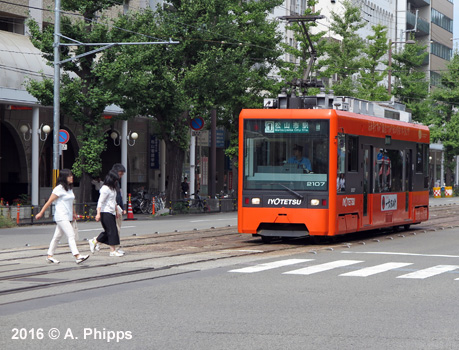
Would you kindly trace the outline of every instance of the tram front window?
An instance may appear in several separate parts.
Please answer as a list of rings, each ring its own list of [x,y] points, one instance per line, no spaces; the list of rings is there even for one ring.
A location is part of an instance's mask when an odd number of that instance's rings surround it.
[[[281,120],[244,120],[244,189],[275,190],[283,190],[287,187],[292,190],[324,191],[328,189],[329,122],[326,120],[285,119]]]

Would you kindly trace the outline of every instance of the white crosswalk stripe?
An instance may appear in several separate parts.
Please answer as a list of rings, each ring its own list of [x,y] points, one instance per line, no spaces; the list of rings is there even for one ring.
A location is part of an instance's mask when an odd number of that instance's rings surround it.
[[[287,275],[310,275],[335,269],[341,268],[365,262],[360,260],[337,260],[330,262],[308,266],[281,273]],[[414,264],[405,262],[389,262],[373,266],[358,268],[352,271],[339,274],[339,276],[346,277],[366,277],[402,268]],[[286,259],[237,269],[230,270],[229,272],[249,274],[280,268],[312,261],[316,259]],[[459,265],[439,265],[423,269],[398,276],[395,278],[408,279],[424,279],[459,269]],[[459,278],[454,279],[459,281]]]
[[[340,276],[349,276],[362,277],[366,277],[380,273],[385,272],[406,266],[411,265],[413,264],[411,263],[398,263],[390,262],[388,263],[382,264],[370,267],[365,268],[350,272],[341,274]]]
[[[286,259],[288,260],[284,260],[267,263],[257,265],[229,271],[229,272],[246,273],[251,273],[263,271],[277,268],[296,264],[311,261],[315,259]]]
[[[309,275],[341,267],[343,267],[363,262],[364,261],[350,260],[337,260],[337,261],[311,266],[283,273],[285,274],[304,275]]]
[[[417,279],[423,279],[437,275],[446,272],[452,271],[459,268],[459,266],[453,265],[438,265],[433,267],[432,267],[425,269],[424,269],[407,274],[399,276],[396,278]]]

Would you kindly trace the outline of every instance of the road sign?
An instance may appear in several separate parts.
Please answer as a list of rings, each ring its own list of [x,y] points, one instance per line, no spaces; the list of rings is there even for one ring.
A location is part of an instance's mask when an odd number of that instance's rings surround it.
[[[69,140],[69,134],[66,130],[62,129],[60,129],[59,132],[59,143],[64,144],[66,144]]]
[[[204,125],[204,121],[202,117],[198,117],[193,119],[190,121],[190,126],[193,130],[197,131],[202,129]]]

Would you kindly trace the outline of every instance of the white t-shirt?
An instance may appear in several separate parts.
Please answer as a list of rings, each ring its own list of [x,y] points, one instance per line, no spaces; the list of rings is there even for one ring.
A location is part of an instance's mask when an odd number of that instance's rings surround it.
[[[117,205],[116,200],[116,190],[112,189],[105,185],[103,185],[100,190],[100,194],[97,206],[97,208],[101,207],[101,212],[112,213],[110,214],[116,215],[116,209]]]
[[[72,188],[67,191],[65,189],[62,185],[58,185],[53,189],[52,193],[59,197],[54,202],[55,206],[54,221],[58,222],[59,221],[73,221],[73,204],[75,197]]]

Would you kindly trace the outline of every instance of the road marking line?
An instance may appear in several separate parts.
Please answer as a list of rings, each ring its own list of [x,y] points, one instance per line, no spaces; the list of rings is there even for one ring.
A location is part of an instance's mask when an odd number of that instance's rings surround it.
[[[342,276],[346,276],[365,277],[376,274],[399,268],[410,265],[412,265],[412,263],[398,263],[388,262],[390,263],[386,263],[370,267],[365,268],[350,272],[339,275]]]
[[[224,249],[226,250],[221,250],[221,252],[249,252],[258,253],[262,253],[265,251],[261,250],[251,250],[245,249],[247,250],[241,249],[238,250],[234,249]]]
[[[363,254],[384,255],[389,255],[408,256],[412,256],[433,257],[438,257],[455,258],[459,258],[459,255],[451,255],[431,254],[423,254],[413,253],[393,252],[363,252],[347,251],[343,251],[340,253],[347,254]]]
[[[423,279],[437,275],[445,272],[452,271],[458,268],[459,268],[459,266],[453,265],[438,265],[433,267],[432,267],[421,270],[407,274],[396,277],[398,278],[419,279]]]
[[[315,260],[313,259],[286,259],[288,260],[284,260],[267,263],[257,265],[249,267],[242,268],[240,269],[231,270],[228,272],[247,273],[251,273],[263,271],[277,268],[291,265],[300,263]]]
[[[100,231],[103,229],[101,228],[97,228],[93,229],[79,229],[79,232],[83,232],[96,231]],[[123,229],[130,228],[134,228],[137,226],[122,226]]]
[[[336,261],[322,264],[299,269],[287,272],[283,274],[308,275],[329,270],[340,267],[343,267],[363,262],[364,261],[348,260],[338,260]]]

